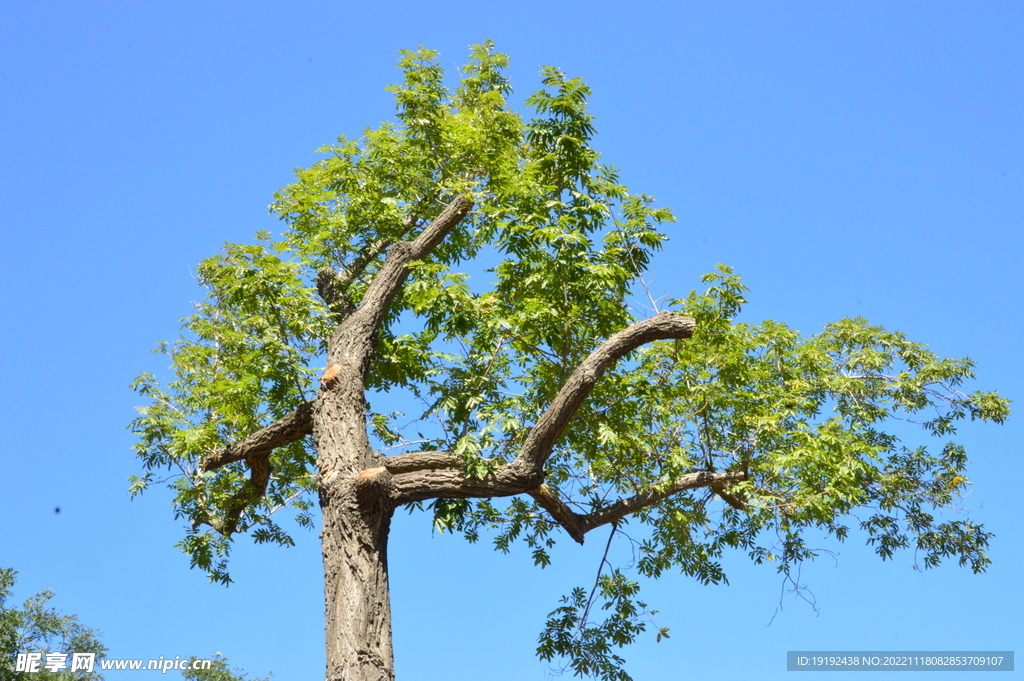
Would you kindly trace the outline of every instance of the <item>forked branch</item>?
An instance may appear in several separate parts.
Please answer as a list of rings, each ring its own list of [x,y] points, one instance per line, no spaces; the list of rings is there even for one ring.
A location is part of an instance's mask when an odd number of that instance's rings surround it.
[[[394,240],[380,239],[365,247],[351,262],[337,269],[326,267],[317,272],[316,283],[318,292],[323,300],[336,315],[351,312],[351,304],[347,292],[352,283],[362,275],[370,264],[393,244]],[[404,226],[407,232],[419,222],[424,205],[437,196],[424,196],[414,207],[404,220]]]
[[[712,488],[718,496],[735,509],[743,511],[747,510],[748,506],[745,499],[742,496],[733,494],[726,490],[726,484],[717,484],[712,486]]]
[[[223,516],[219,517],[210,511],[206,491],[200,488],[200,506],[203,512],[201,518],[194,519],[192,525],[194,529],[203,524],[207,524],[223,536],[228,536],[236,532],[242,515],[246,508],[258,502],[264,495],[272,473],[272,468],[267,454],[261,454],[246,460],[250,470],[250,478],[228,499]]]
[[[459,193],[413,241],[396,242],[386,247],[386,262],[377,272],[367,290],[356,313],[366,317],[371,328],[375,331],[394,298],[401,288],[408,273],[408,265],[429,255],[472,209],[473,205],[472,200]]]
[[[391,241],[381,239],[365,248],[352,262],[337,271],[330,268],[325,268],[318,271],[316,281],[318,293],[334,314],[343,314],[349,310],[351,303],[347,295],[347,290],[356,279],[361,276],[372,261],[383,253],[391,245]]]
[[[271,476],[272,468],[267,454],[246,458],[250,469],[250,479],[229,499],[228,506],[224,519],[212,526],[225,536],[232,534],[236,531],[242,514],[247,507],[259,501],[264,495]]]
[[[200,472],[210,472],[236,461],[245,460],[250,472],[249,479],[228,501],[224,517],[219,519],[213,518],[207,509],[208,524],[225,536],[235,532],[242,514],[247,507],[259,501],[265,493],[271,474],[270,454],[275,449],[296,441],[312,433],[312,417],[314,400],[301,403],[296,410],[266,427],[231,445],[203,459],[200,465]]]

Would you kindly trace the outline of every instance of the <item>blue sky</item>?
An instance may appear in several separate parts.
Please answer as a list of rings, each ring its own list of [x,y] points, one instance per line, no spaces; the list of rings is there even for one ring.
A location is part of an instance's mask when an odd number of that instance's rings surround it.
[[[941,355],[976,359],[980,388],[1024,400],[1024,266],[1024,6],[1019,2],[784,3],[432,2],[18,2],[0,0],[0,192],[5,263],[0,272],[0,566],[20,570],[19,598],[51,587],[57,608],[100,630],[113,658],[224,654],[253,673],[285,680],[323,677],[321,558],[315,533],[300,533],[294,549],[237,545],[232,587],[211,586],[175,547],[182,529],[160,491],[129,502],[126,478],[139,471],[125,427],[141,400],[126,387],[138,372],[164,370],[153,344],[176,337],[178,322],[201,295],[191,269],[226,240],[248,242],[257,229],[278,228],[265,208],[296,167],[312,164],[316,147],[390,118],[398,49],[438,49],[449,72],[464,62],[470,45],[491,37],[510,56],[517,99],[537,88],[540,65],[555,65],[592,85],[599,148],[631,187],[675,209],[670,245],[653,264],[654,289],[682,296],[719,262],[734,266],[751,289],[746,320],[777,319],[810,334],[830,320],[857,314],[928,344]],[[1022,418],[1001,427],[966,424],[959,439],[972,451],[972,514],[995,534],[990,572],[978,576],[952,564],[921,574],[908,553],[885,563],[853,539],[803,570],[820,611],[785,596],[773,621],[783,583],[770,566],[754,566],[741,554],[726,557],[730,586],[704,587],[677,574],[644,586],[644,594],[673,638],[656,644],[651,636],[623,652],[635,679],[783,679],[787,650],[1012,650],[1022,645]],[[546,615],[573,586],[592,584],[604,539],[560,548],[550,569],[536,570],[526,549],[503,555],[453,536],[432,536],[428,517],[397,514],[390,553],[397,672],[401,681],[435,679],[544,680],[550,672],[533,654]]]

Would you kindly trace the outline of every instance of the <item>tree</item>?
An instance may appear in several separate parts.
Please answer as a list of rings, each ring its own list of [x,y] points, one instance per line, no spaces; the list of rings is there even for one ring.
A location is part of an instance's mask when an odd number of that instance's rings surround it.
[[[595,128],[585,106],[590,89],[554,68],[543,68],[543,88],[525,100],[534,117],[526,121],[508,108],[507,58],[487,43],[476,47],[452,89],[431,51],[402,52],[397,121],[321,149],[326,155],[275,196],[271,209],[287,225],[278,241],[262,231],[253,245],[232,244],[197,268],[207,293],[176,343],[164,346],[175,375],[166,386],[144,373],[133,386],[151,400],[132,425],[146,473],[132,480],[133,493],[144,491],[159,470],[170,469],[178,516],[189,522],[181,547],[215,581],[231,582],[226,563],[234,536],[248,532],[256,542],[294,543],[274,514],[289,509],[300,526],[313,527],[313,494],[321,507],[326,602],[327,680],[393,679],[387,552],[389,523],[396,508],[429,509],[438,528],[463,532],[471,542],[490,531],[502,551],[521,539],[542,567],[559,535],[580,542],[597,527],[640,526],[639,573],[653,578],[674,567],[708,584],[726,579],[718,559],[726,549],[741,549],[756,562],[773,561],[784,577],[815,553],[803,543],[808,529],[846,538],[855,509],[868,541],[884,559],[910,546],[928,568],[949,557],[982,572],[989,534],[966,518],[942,519],[966,485],[966,451],[956,443],[906,448],[886,426],[894,419],[916,421],[930,434],[947,438],[964,417],[1003,422],[1010,403],[996,394],[957,390],[974,373],[971,360],[940,359],[925,347],[859,319],[844,319],[805,339],[778,322],[737,323],[745,288],[724,265],[703,279],[710,287],[640,320],[629,305],[672,214],[644,194],[631,194],[591,146]],[[603,571],[592,592],[576,588],[550,616],[537,649],[543,660],[564,659],[576,674],[627,680],[615,650],[646,629],[645,607],[624,571]],[[390,392],[409,394],[423,405],[420,434],[380,407]],[[486,287],[470,281],[469,267],[488,267]]]
[[[42,658],[39,670],[35,672],[15,671],[18,653],[46,653],[55,650],[59,651],[95,654],[98,661],[106,654],[106,648],[97,640],[98,633],[81,625],[75,615],[62,615],[52,608],[46,608],[47,604],[54,594],[48,589],[27,599],[20,610],[6,605],[16,583],[17,572],[12,569],[0,569],[0,654],[3,658],[0,664],[0,678],[11,681],[25,681],[42,678],[54,681],[91,681],[103,678],[97,672],[75,671],[70,670],[71,656],[65,660],[65,669],[51,671],[45,667],[46,657]]]

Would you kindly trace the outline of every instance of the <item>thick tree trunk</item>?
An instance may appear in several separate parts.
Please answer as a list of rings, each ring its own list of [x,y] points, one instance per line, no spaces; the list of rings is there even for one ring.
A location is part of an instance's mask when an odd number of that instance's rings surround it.
[[[394,681],[390,602],[387,566],[387,543],[392,510],[369,499],[361,499],[355,484],[342,485],[338,495],[329,493],[322,500],[324,525],[322,535],[323,559],[325,576],[327,665],[326,681]]]
[[[380,459],[370,446],[366,430],[361,376],[358,368],[344,361],[321,392],[314,414],[313,432],[318,448],[319,494],[323,520],[321,537],[325,578],[327,681],[394,681],[390,602],[387,566],[387,540],[394,508],[391,502],[391,475],[377,464]]]

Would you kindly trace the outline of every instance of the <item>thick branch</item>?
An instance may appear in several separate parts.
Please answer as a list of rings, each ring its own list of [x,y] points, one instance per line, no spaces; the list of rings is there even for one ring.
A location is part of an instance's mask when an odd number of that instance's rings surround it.
[[[529,488],[530,481],[517,474],[515,470],[506,466],[482,478],[468,478],[463,471],[455,467],[422,469],[405,472],[393,476],[394,492],[393,503],[397,506],[418,501],[437,498],[488,498],[512,496],[523,493]]]
[[[201,472],[208,472],[242,459],[251,459],[268,456],[272,450],[296,441],[312,433],[313,399],[300,404],[296,410],[257,432],[203,459],[200,466]]]
[[[206,489],[200,489],[199,503],[203,513],[201,518],[194,519],[192,525],[195,530],[202,524],[207,524],[224,536],[229,536],[236,532],[242,514],[247,507],[258,502],[264,495],[272,473],[268,454],[261,454],[246,460],[250,470],[249,480],[229,498],[225,506],[223,517],[218,517],[210,511]]]
[[[727,484],[747,479],[747,473],[742,471],[715,473],[705,471],[684,475],[669,485],[645,491],[589,514],[576,514],[546,483],[531,489],[523,487],[527,482],[508,465],[481,479],[468,479],[459,468],[458,462],[448,451],[420,451],[384,458],[383,468],[393,475],[394,503],[398,505],[434,498],[483,498],[502,497],[525,493],[533,497],[574,540],[582,544],[584,535],[591,530],[618,520],[681,492],[702,487],[710,487],[724,500],[738,510],[746,510],[747,506],[744,500],[727,491]]]
[[[554,445],[562,434],[568,423],[604,372],[623,356],[642,345],[657,340],[691,338],[695,328],[695,320],[669,312],[662,312],[655,317],[636,323],[614,335],[599,346],[573,373],[558,392],[548,409],[541,417],[530,433],[518,457],[509,465],[520,470],[520,474],[534,476],[539,484],[543,474],[543,467],[550,455]]]
[[[726,484],[717,484],[711,486],[718,496],[735,509],[743,511],[747,510],[748,506],[745,500],[740,496],[732,494],[726,490]]]
[[[371,325],[376,330],[378,320],[382,317],[401,288],[408,273],[407,265],[427,256],[459,223],[472,208],[473,202],[461,194],[453,199],[431,223],[412,242],[398,242],[387,247],[387,255],[385,263],[379,270],[367,290],[357,312],[372,319]]]
[[[481,479],[467,479],[450,452],[415,452],[386,458],[384,465],[394,477],[397,505],[433,498],[480,498],[509,496],[537,490],[543,479],[543,468],[555,444],[572,417],[603,373],[619,359],[641,345],[656,340],[690,338],[696,325],[693,319],[664,311],[655,317],[632,325],[605,341],[581,364],[560,389],[548,409],[537,422],[517,458]]]
[[[433,469],[457,468],[457,462],[450,451],[433,451],[427,450],[407,453],[386,457],[383,464],[391,474],[398,474]]]
[[[496,470],[482,478],[468,478],[462,468],[462,462],[449,451],[418,451],[383,458],[382,464],[393,477],[395,506],[435,498],[486,498],[511,496],[522,493],[529,489],[531,481],[522,478],[515,469],[511,468],[502,461],[488,460],[484,462],[496,464]]]
[[[456,467],[449,452],[416,452],[386,459],[384,469],[393,474],[393,504],[400,505],[435,498],[484,498],[503,497],[526,493],[533,497],[574,540],[581,544],[586,533],[598,527],[614,522],[681,492],[702,487],[711,487],[731,504],[742,502],[725,490],[726,484],[747,479],[747,474],[743,471],[719,473],[703,471],[684,475],[671,484],[650,489],[588,514],[578,514],[571,510],[552,488],[544,484],[531,489],[523,488],[526,481],[508,466],[480,479],[469,479]]]
[[[374,340],[381,324],[392,302],[402,287],[408,274],[408,267],[412,262],[426,257],[463,218],[472,208],[472,202],[463,195],[457,195],[419,235],[415,240],[394,243],[388,247],[385,262],[377,271],[363,296],[358,308],[343,320],[330,339],[328,367],[337,364],[346,368],[341,372],[344,381],[361,386],[373,352]]]
[[[543,483],[535,489],[528,492],[542,508],[546,510],[551,516],[576,542],[583,544],[585,531],[580,523],[581,516],[572,511],[562,500],[553,489]]]
[[[518,478],[513,470],[504,465],[487,476],[477,479],[467,478],[459,460],[449,451],[418,451],[383,458],[381,464],[393,477],[394,502],[395,506],[435,498],[485,498],[511,496],[522,493],[529,487],[527,481]]]
[[[412,249],[411,260],[418,260],[429,254],[471,210],[473,206],[472,200],[459,193],[423,231],[412,243]]]
[[[347,266],[343,266],[336,271],[329,267],[319,270],[317,274],[317,290],[324,302],[336,313],[345,312],[350,304],[346,294],[349,286],[364,272],[371,262],[388,249],[395,242],[391,240],[379,239],[359,253]],[[406,217],[403,224],[407,232],[419,222],[423,206],[437,197],[434,195],[422,197]]]

